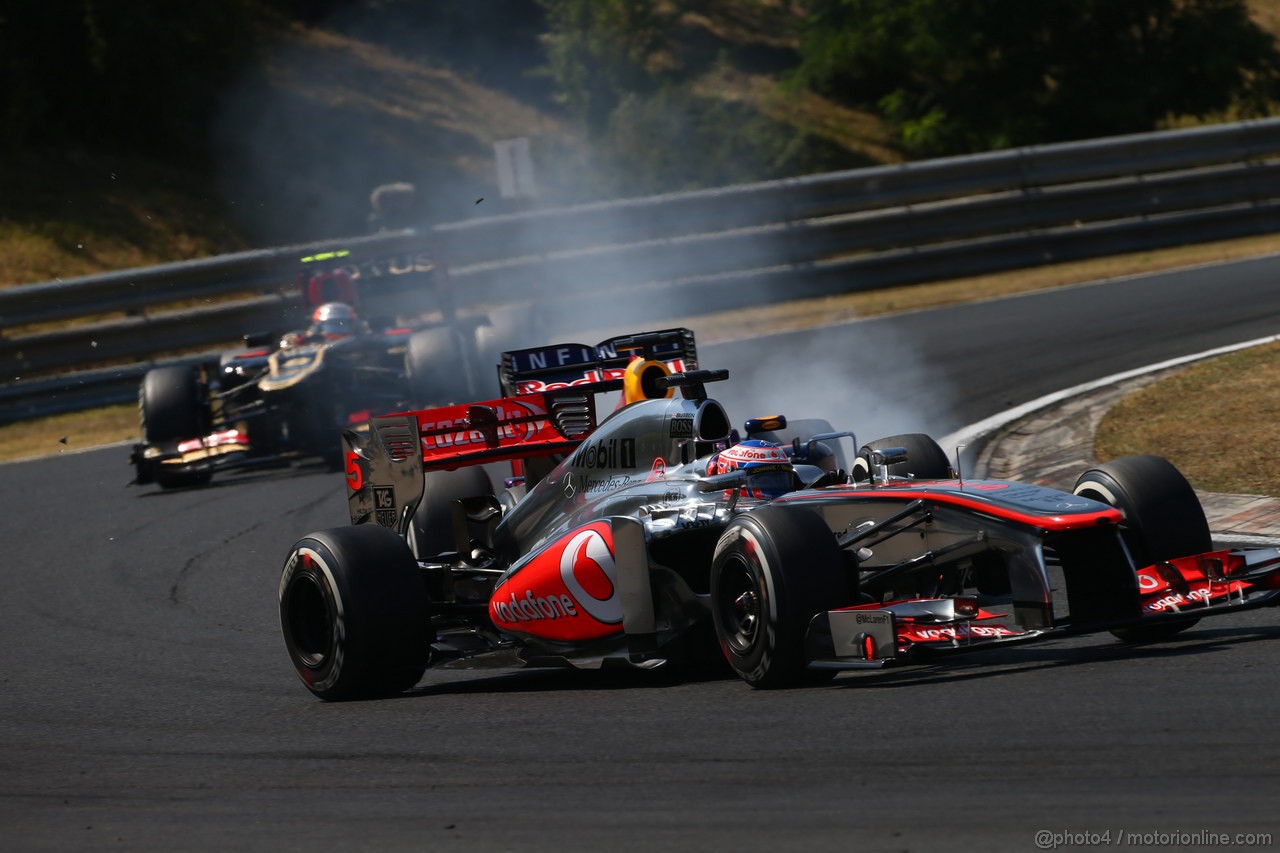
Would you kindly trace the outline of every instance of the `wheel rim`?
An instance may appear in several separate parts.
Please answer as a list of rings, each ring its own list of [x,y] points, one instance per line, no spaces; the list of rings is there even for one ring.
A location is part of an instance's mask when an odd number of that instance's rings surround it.
[[[286,592],[284,612],[291,647],[299,663],[313,669],[320,668],[332,653],[333,641],[331,609],[318,577],[312,572],[298,572],[292,579]]]
[[[762,594],[756,575],[743,561],[736,559],[725,566],[722,573],[717,605],[728,645],[737,653],[747,653],[757,641],[761,628]]]

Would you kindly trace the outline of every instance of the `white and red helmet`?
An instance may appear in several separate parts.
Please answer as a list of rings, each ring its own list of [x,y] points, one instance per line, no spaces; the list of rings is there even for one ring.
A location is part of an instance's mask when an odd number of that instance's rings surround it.
[[[747,496],[772,499],[794,490],[796,486],[796,476],[789,456],[782,447],[774,443],[758,439],[747,439],[712,456],[708,462],[706,473],[709,477],[738,470],[748,470],[751,475],[748,487],[742,491]]]

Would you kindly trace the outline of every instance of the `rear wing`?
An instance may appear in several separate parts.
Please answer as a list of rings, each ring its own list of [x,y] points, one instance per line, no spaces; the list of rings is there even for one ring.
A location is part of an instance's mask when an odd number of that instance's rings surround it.
[[[307,310],[327,302],[343,302],[356,305],[362,315],[393,315],[440,310],[448,323],[456,316],[456,307],[443,270],[437,266],[421,238],[397,241],[393,248],[373,251],[360,240],[353,241],[352,247],[319,252],[300,258],[295,283]]]
[[[506,395],[517,395],[575,387],[595,387],[599,382],[621,379],[630,363],[636,358],[663,363],[672,374],[696,370],[698,366],[696,345],[693,332],[685,327],[613,337],[594,345],[571,343],[511,351],[502,354],[499,375],[502,392]]]
[[[598,426],[594,393],[622,388],[623,380],[616,379],[565,389],[371,418],[368,433],[344,431],[343,438],[349,513],[353,524],[373,522],[404,532],[423,491],[423,475],[428,471],[447,470],[487,463],[540,458],[571,452]]]
[[[629,376],[546,392],[371,418],[368,433],[342,432],[349,513],[353,524],[373,522],[407,534],[410,518],[422,496],[425,473],[494,462],[530,460],[571,453],[598,427],[594,393],[622,389]],[[664,375],[654,383],[660,396],[670,389],[682,388],[687,398],[706,399],[703,383],[727,379],[727,370]],[[644,362],[637,362],[631,371],[638,373]]]
[[[596,394],[623,389],[631,378],[623,399],[667,395],[667,384],[641,380],[655,371],[678,385],[678,379],[667,374],[692,372],[697,366],[693,332],[682,328],[610,338],[596,345],[566,344],[503,353],[500,375],[505,396],[500,399],[373,417],[367,434],[344,430],[343,441],[349,512],[353,524],[372,522],[405,532],[422,494],[424,473],[503,461],[524,461],[569,453],[598,428]]]

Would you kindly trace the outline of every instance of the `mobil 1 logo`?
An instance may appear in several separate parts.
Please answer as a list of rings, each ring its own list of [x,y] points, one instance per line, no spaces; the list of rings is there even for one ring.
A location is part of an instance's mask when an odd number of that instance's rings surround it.
[[[610,438],[586,442],[576,450],[571,464],[575,467],[590,469],[634,469],[636,465],[636,450],[634,438]]]

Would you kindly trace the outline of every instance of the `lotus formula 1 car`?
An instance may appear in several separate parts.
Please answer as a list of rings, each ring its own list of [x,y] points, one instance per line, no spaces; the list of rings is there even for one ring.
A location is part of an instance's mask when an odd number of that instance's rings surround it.
[[[897,435],[858,447],[850,433],[789,434],[784,417],[749,420],[743,441],[704,387],[726,373],[700,370],[682,347],[683,329],[617,340],[611,348],[571,345],[503,354],[504,387],[524,390],[501,399],[374,418],[368,435],[346,434],[346,472],[351,525],[300,538],[286,558],[278,590],[284,642],[301,681],[318,697],[333,700],[394,694],[415,686],[428,666],[467,656],[514,649],[529,665],[654,668],[715,656],[753,687],[780,687],[822,680],[842,670],[876,669],[1073,632],[1109,631],[1128,641],[1167,639],[1202,618],[1280,601],[1280,550],[1213,550],[1203,512],[1191,488],[1172,465],[1156,457],[1129,457],[1083,472],[1073,494],[1022,483],[957,478],[941,448],[924,434]],[[523,462],[525,493],[495,495],[481,463]],[[602,417],[595,397],[621,386],[624,405]],[[845,472],[837,447],[857,448]],[[620,372],[620,356],[641,356]]]
[[[137,484],[158,483],[162,488],[206,484],[216,470],[270,464],[297,457],[317,457],[338,464],[341,458],[340,430],[366,420],[370,411],[388,411],[473,398],[484,383],[468,366],[475,360],[462,338],[456,316],[454,325],[367,323],[357,314],[355,284],[343,269],[314,275],[303,292],[306,303],[314,302],[310,325],[303,330],[246,337],[248,348],[224,353],[216,363],[154,368],[146,374],[138,392],[143,443],[134,446],[131,458]]]

